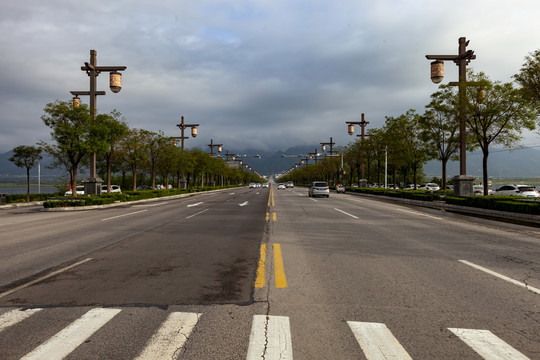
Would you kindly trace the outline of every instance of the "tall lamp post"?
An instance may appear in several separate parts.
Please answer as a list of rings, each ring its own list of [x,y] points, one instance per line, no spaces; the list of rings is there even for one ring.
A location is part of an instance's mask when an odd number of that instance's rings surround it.
[[[81,70],[86,72],[90,79],[90,91],[71,91],[71,94],[74,95],[73,102],[73,106],[76,107],[80,105],[80,95],[89,95],[90,99],[90,111],[92,120],[94,123],[97,115],[97,95],[105,95],[105,91],[97,91],[97,76],[102,72],[109,72],[110,88],[112,92],[117,93],[121,90],[122,82],[122,76],[120,72],[126,69],[126,66],[97,66],[97,50],[90,50],[90,62],[85,62],[85,65],[81,67]],[[96,154],[94,151],[91,156],[90,173],[90,177],[84,180],[85,194],[101,194],[101,186],[104,181],[96,176]]]
[[[217,147],[218,154],[219,153],[221,153],[223,144],[215,144],[213,143],[213,139],[211,139],[211,143],[207,145],[210,147],[210,155],[213,156],[214,154],[214,148]]]
[[[365,121],[364,113],[362,113],[361,116],[361,121],[359,122],[345,122],[348,126],[348,134],[353,136],[354,132],[354,125],[360,125],[361,127],[361,134],[358,134],[357,137],[361,137],[361,143],[363,146],[364,138],[369,134],[365,134],[365,128],[368,123],[369,125],[369,122]],[[362,157],[361,166],[361,173],[362,179],[359,179],[359,186],[362,187],[368,187],[368,182],[365,178],[364,171],[365,168],[364,164],[364,160]]]
[[[185,136],[185,129],[187,128],[191,128],[191,135],[194,139],[197,136],[198,132],[197,127],[201,125],[197,124],[185,124],[184,120],[184,116],[181,116],[181,123],[176,125],[181,129],[181,136],[179,137],[175,137],[175,139],[180,139],[181,141],[181,152],[183,156],[184,150],[184,140],[190,138]],[[182,181],[179,180],[181,188],[185,188],[185,176],[183,168],[182,167],[181,180]]]
[[[474,83],[467,83],[466,78],[466,70],[467,64],[472,60],[477,58],[473,50],[465,50],[470,42],[464,37],[460,37],[458,41],[458,55],[426,55],[426,59],[435,60],[431,64],[431,78],[434,83],[440,83],[444,76],[444,61],[453,61],[459,68],[459,82],[450,82],[449,85],[458,86],[459,110],[460,146],[460,175],[453,178],[454,184],[454,194],[458,196],[469,196],[473,195],[473,185],[474,177],[466,175],[466,143],[467,139],[466,132],[466,85],[477,85]]]
[[[322,142],[320,143],[321,147],[321,149],[324,153],[326,150],[326,145],[329,145],[330,147],[330,148],[329,152],[331,156],[333,153],[333,145],[335,145],[335,141],[334,143],[332,137],[330,137],[330,142],[326,143]]]

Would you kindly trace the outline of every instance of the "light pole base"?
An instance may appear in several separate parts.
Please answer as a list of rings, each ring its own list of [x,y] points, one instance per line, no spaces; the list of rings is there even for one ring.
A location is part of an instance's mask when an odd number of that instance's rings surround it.
[[[452,178],[454,186],[454,196],[471,196],[474,194],[473,187],[473,183],[476,178],[472,176],[466,175],[458,175]]]
[[[103,192],[101,192],[103,181],[102,179],[98,178],[87,178],[83,180],[84,185],[84,189],[85,195],[99,195]]]
[[[366,179],[360,179],[359,182],[359,187],[361,188],[365,188],[369,187],[368,182],[368,180]]]

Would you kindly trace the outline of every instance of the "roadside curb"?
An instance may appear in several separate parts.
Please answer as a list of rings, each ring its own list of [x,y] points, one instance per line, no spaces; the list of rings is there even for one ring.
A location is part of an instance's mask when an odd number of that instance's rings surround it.
[[[491,219],[503,221],[513,221],[536,226],[540,226],[540,215],[534,215],[487,209],[472,207],[462,206],[451,204],[447,204],[441,201],[436,201],[432,202],[417,200],[399,198],[368,194],[351,192],[346,192],[346,194],[365,197],[382,200],[382,201],[398,203],[436,209],[443,211],[486,217]]]

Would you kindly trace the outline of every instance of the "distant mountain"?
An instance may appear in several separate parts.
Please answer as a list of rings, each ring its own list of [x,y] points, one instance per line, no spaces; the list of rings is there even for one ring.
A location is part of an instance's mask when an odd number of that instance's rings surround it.
[[[540,150],[533,148],[520,149],[511,151],[493,148],[488,159],[488,175],[496,178],[500,177],[507,178],[540,177]],[[267,152],[261,152],[255,149],[247,149],[240,151],[231,151],[231,153],[244,154],[251,156],[243,160],[262,175],[269,175],[284,172],[295,164],[300,162],[300,158],[294,157],[282,157],[284,154],[288,156],[304,154],[317,151],[313,146],[296,146],[283,151]],[[0,181],[26,181],[26,173],[24,168],[18,168],[8,160],[12,155],[11,151],[0,155]],[[482,177],[482,155],[480,151],[467,154],[467,175]],[[53,160],[45,155],[41,163],[41,176],[43,181],[52,180],[60,176],[64,173],[63,169],[48,169],[47,167]],[[440,161],[431,161],[424,166],[424,172],[428,178],[441,176],[441,166]],[[459,174],[459,162],[450,162],[447,167],[447,173],[449,177]],[[32,170],[31,175],[37,178],[37,167]],[[260,154],[260,159],[252,157]]]

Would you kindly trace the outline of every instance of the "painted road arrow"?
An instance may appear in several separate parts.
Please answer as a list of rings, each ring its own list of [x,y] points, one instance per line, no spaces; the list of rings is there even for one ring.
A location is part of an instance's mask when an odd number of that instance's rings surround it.
[[[238,205],[242,207],[245,206],[249,204],[249,201],[246,201],[246,202],[239,204]]]

